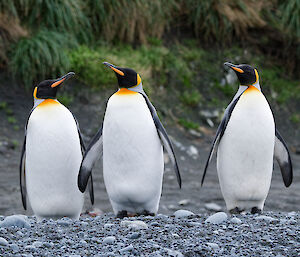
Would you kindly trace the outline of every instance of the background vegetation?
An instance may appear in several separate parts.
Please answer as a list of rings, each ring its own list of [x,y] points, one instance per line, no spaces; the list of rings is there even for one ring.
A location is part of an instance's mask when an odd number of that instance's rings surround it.
[[[181,103],[178,113],[178,122],[192,128],[196,126],[191,121],[180,118],[180,109],[188,112],[200,105],[224,106],[235,91],[237,86],[227,82],[222,63],[227,60],[237,63],[246,62],[258,67],[262,79],[263,89],[270,94],[273,102],[279,105],[287,103],[291,106],[296,106],[300,99],[299,72],[300,46],[300,0],[135,0],[9,0],[0,2],[0,69],[12,75],[20,86],[24,86],[30,91],[34,85],[43,79],[58,76],[70,70],[76,71],[78,80],[94,90],[104,89],[115,83],[112,73],[107,71],[100,63],[105,60],[120,66],[132,67],[141,74],[147,91],[150,95],[160,87],[169,89],[172,93],[172,100]],[[295,112],[290,117],[294,122],[300,123],[300,114]]]

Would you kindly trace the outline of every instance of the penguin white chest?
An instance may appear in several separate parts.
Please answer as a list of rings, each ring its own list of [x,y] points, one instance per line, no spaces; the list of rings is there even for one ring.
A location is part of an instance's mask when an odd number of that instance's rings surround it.
[[[80,142],[75,120],[69,110],[59,103],[53,100],[48,99],[41,103],[32,113],[28,122],[26,148],[26,182],[28,195],[31,206],[35,214],[39,217],[55,217],[68,216],[72,218],[78,218],[82,209],[83,201],[83,194],[77,189],[77,177],[82,157]]]
[[[242,209],[255,207],[262,209],[269,190],[272,172],[275,130],[274,119],[268,103],[264,96],[260,91],[253,87],[249,87],[241,96],[232,113],[224,134],[219,144],[217,156],[217,168],[221,188],[228,210],[237,207]]]
[[[110,99],[108,103],[103,126],[103,169],[106,188],[115,213],[119,211],[125,210],[136,213],[146,210],[156,214],[161,193],[163,170],[163,151],[161,143],[149,109],[142,95],[138,93],[123,89],[113,95]]]

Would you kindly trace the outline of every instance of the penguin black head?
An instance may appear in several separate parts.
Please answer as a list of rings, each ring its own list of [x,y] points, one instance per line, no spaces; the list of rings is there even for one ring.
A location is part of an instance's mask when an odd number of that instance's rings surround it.
[[[57,94],[58,86],[62,84],[63,82],[67,80],[71,77],[75,75],[75,73],[74,72],[70,72],[60,78],[53,80],[46,80],[39,83],[37,87],[35,87],[33,95],[35,99],[55,99]]]
[[[114,65],[107,62],[104,62],[102,63],[112,69],[115,73],[117,77],[119,86],[121,88],[128,88],[136,86],[140,84],[142,80],[141,79],[140,75],[135,71],[132,69],[128,68],[124,68],[118,67]]]
[[[259,78],[257,70],[251,66],[247,64],[234,65],[234,64],[227,62],[226,62],[223,64],[234,70],[239,80],[241,86],[242,85],[249,86],[255,84],[258,80]]]

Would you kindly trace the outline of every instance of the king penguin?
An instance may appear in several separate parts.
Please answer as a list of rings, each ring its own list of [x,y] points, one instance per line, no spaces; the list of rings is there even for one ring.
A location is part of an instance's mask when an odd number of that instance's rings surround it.
[[[180,188],[181,186],[181,179],[173,148],[165,129],[159,119],[155,109],[149,100],[143,89],[141,76],[131,69],[118,67],[104,61],[104,64],[114,71],[118,81],[119,88],[117,92],[112,95],[108,101],[102,128],[101,127],[88,147],[83,159],[78,179],[78,185],[81,192],[84,192],[92,169],[97,159],[103,157],[103,170],[105,186],[114,212],[120,218],[127,216],[138,215],[155,215],[158,210],[161,195],[164,166],[163,147],[167,150],[174,168]]]
[[[293,176],[292,165],[289,151],[285,142],[276,128],[272,112],[268,103],[260,88],[258,71],[249,65],[235,65],[226,61],[225,65],[231,68],[236,74],[240,83],[240,86],[232,101],[226,109],[224,116],[217,130],[206,164],[202,179],[203,184],[206,172],[214,151],[217,147],[217,169],[221,190],[226,203],[227,209],[232,213],[239,213],[249,208],[253,214],[262,212],[264,205],[270,186],[273,167],[273,155],[277,160],[280,167],[284,183],[287,188],[292,182]]]
[[[60,218],[66,216],[74,219],[78,219],[82,209],[84,201],[84,195],[78,190],[77,183],[77,178],[82,158],[82,153],[85,149],[77,121],[70,111],[56,99],[57,90],[63,83],[76,73],[70,72],[59,79],[51,80],[45,80],[35,87],[33,95],[34,99],[34,105],[29,115],[25,128],[25,134],[20,165],[20,183],[23,207],[27,210],[27,195],[33,211],[39,221],[44,218]],[[93,196],[92,177],[89,184],[91,201],[94,201]]]

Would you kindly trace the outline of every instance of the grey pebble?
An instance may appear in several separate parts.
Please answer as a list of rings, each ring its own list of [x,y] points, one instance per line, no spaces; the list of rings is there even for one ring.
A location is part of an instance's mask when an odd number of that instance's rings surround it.
[[[17,244],[10,244],[10,248],[15,252],[18,252],[19,250],[19,248]]]
[[[226,213],[224,212],[218,212],[208,217],[205,221],[205,223],[219,224],[227,220],[228,217]]]
[[[135,232],[128,236],[129,239],[137,239],[141,237],[141,234],[137,232]]]
[[[194,215],[194,213],[190,211],[186,210],[178,210],[174,212],[175,219],[176,218],[184,218],[189,217]]]
[[[239,218],[235,217],[234,216],[231,220],[231,222],[237,224],[241,224],[242,222]]]
[[[111,236],[109,236],[103,239],[103,241],[104,244],[113,244],[115,242],[116,238],[117,237]]]
[[[27,247],[26,245],[24,249],[27,251],[35,252],[37,250],[35,246],[31,245],[27,245]]]
[[[276,219],[268,216],[263,215],[259,215],[261,216],[255,217],[255,220],[264,221],[272,222],[277,220]]]
[[[131,243],[130,245],[126,247],[119,250],[119,252],[123,253],[128,251],[132,251],[134,248]]]
[[[21,228],[30,228],[31,226],[29,222],[27,217],[23,215],[11,215],[13,216],[8,216],[1,222],[0,223],[0,227],[11,227],[13,226]]]
[[[0,245],[3,246],[7,246],[8,244],[8,242],[5,238],[1,237],[0,238]]]

